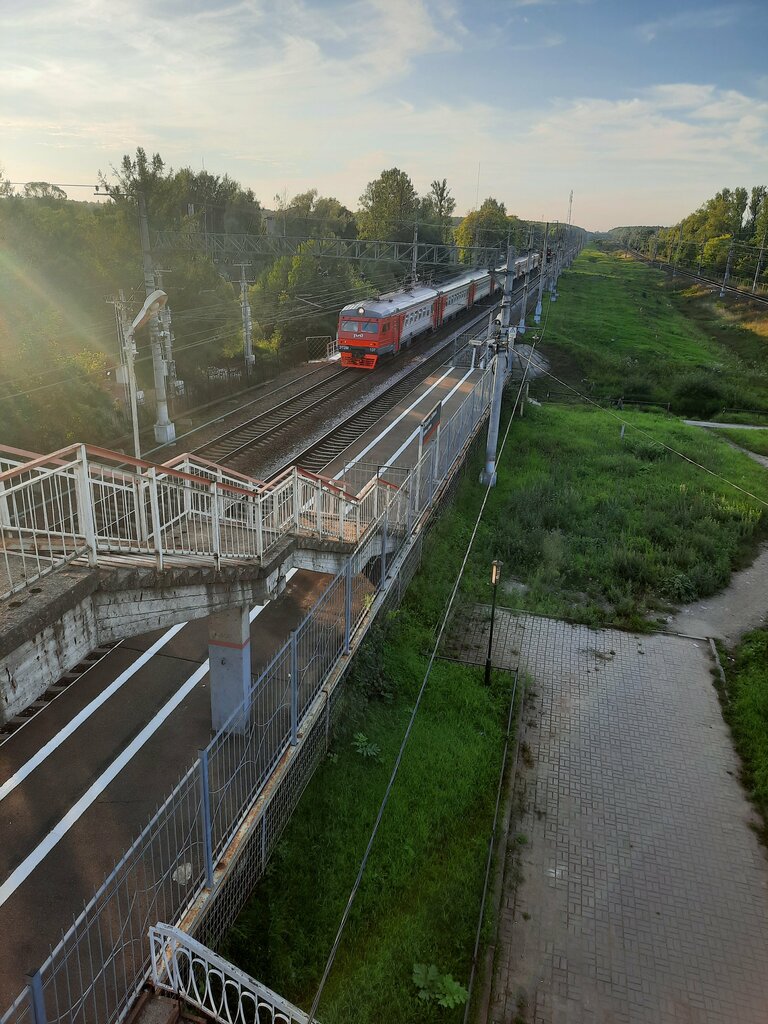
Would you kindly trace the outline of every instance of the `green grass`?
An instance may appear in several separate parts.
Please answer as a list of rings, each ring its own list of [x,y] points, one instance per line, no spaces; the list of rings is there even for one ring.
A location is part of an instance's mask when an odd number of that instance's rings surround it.
[[[719,313],[710,297],[670,281],[664,273],[613,253],[585,250],[562,279],[559,302],[550,307],[542,350],[551,358],[553,371],[583,391],[600,397],[612,396],[672,406],[672,411],[687,416],[711,416],[725,407],[768,409],[768,380],[764,356],[766,339],[743,324],[733,322]]]
[[[768,629],[758,629],[745,635],[732,654],[724,659],[729,702],[724,707],[724,713],[731,727],[735,745],[742,760],[742,779],[763,818],[765,829],[768,833]]]
[[[414,963],[430,964],[467,986],[510,692],[510,678],[500,673],[487,690],[480,670],[437,661],[317,1015],[324,1022],[365,1022],[460,1021],[464,1008],[446,1010],[419,1002],[412,977]],[[305,1009],[309,1009],[423,676],[432,635],[425,613],[412,598],[369,642],[348,683],[347,702],[330,757],[321,765],[306,791],[260,885],[226,940],[224,953],[238,965]],[[360,732],[381,750],[379,757],[362,756],[354,736]]]
[[[526,411],[526,418],[514,422],[467,573],[465,592],[473,600],[488,600],[488,566],[493,558],[502,558],[506,580],[513,576],[527,585],[526,593],[499,591],[500,602],[557,617],[567,617],[590,624],[642,628],[665,607],[714,593],[726,584],[733,569],[745,563],[767,529],[760,504],[655,443],[660,441],[768,501],[768,485],[763,468],[709,433],[664,416],[624,412],[623,419],[649,433],[655,441],[628,428],[622,440],[618,420],[602,409],[548,405]],[[469,475],[456,500],[455,511],[436,528],[447,569],[435,569],[438,594],[449,584],[451,551],[464,547],[473,523],[477,491]],[[431,594],[423,587],[420,599],[429,604]]]
[[[733,569],[747,560],[766,531],[762,505],[662,447],[660,441],[768,501],[768,486],[763,469],[717,437],[664,415],[622,412],[629,425],[622,439],[618,420],[605,410],[544,405],[514,423],[464,581],[460,602],[489,601],[489,562],[504,559],[504,583],[516,576],[526,591],[499,591],[500,603],[594,624],[644,629],[667,606],[710,594],[726,584]],[[462,1012],[419,1003],[412,979],[413,965],[420,962],[467,985],[510,683],[500,675],[487,690],[478,670],[438,661],[318,1013],[323,1024],[460,1020]],[[450,507],[429,537],[423,572],[411,584],[404,606],[365,642],[345,691],[345,705],[330,755],[312,779],[256,892],[227,938],[223,952],[254,976],[308,1010],[346,902],[424,671],[431,642],[473,527],[481,495],[476,456]],[[703,406],[722,398],[722,382],[743,380],[742,354],[726,349],[686,316],[657,273],[638,265],[586,252],[564,280],[547,329],[547,351],[571,381],[640,398]],[[754,794],[768,794],[768,688],[763,674],[734,704]]]
[[[752,430],[725,429],[713,431],[717,434],[748,450],[764,456],[768,456],[768,429],[764,430]]]

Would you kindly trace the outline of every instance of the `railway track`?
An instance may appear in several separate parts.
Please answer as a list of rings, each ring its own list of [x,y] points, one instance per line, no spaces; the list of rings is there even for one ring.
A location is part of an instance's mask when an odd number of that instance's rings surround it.
[[[263,403],[292,387],[327,370],[329,363],[323,363],[294,378],[279,385],[271,391],[263,391],[257,397],[246,402],[234,409],[230,408],[225,412],[178,435],[172,444],[163,444],[147,449],[144,453],[145,457],[161,451],[166,451],[179,445],[181,441],[217,424],[222,423],[252,406]],[[195,452],[200,453],[204,450],[204,446],[198,446]],[[228,402],[239,396],[231,396],[224,401]],[[221,403],[217,401],[211,404],[216,405]]]
[[[449,342],[444,348],[403,376],[388,389],[362,408],[352,413],[320,439],[314,442],[297,455],[292,456],[289,464],[295,464],[312,472],[320,473],[326,466],[339,456],[379,419],[403,398],[411,392],[417,384],[439,366],[445,363],[446,353],[444,349],[454,344]],[[458,346],[465,347],[466,341],[463,335]],[[475,328],[468,328],[466,335],[475,334]]]
[[[194,450],[193,454],[199,454],[219,464],[225,464],[245,451],[256,452],[268,443],[272,443],[284,428],[295,423],[297,416],[307,414],[348,388],[350,379],[356,375],[348,369],[341,369],[319,383],[313,384],[274,406],[269,410],[232,429]]]
[[[339,370],[316,385],[311,385],[265,412],[196,448],[193,452],[222,465],[247,456],[248,471],[254,473],[253,465],[258,462],[259,455],[273,455],[275,446],[288,440],[285,435],[298,431],[302,420],[311,419],[320,407],[353,388],[363,389],[386,382],[385,374],[392,372],[393,364],[385,364],[380,378],[376,369],[371,375],[348,369]],[[450,324],[448,336],[432,354],[399,377],[363,407],[354,411],[297,454],[293,451],[289,460],[277,468],[270,466],[270,476],[289,465],[297,464],[317,472],[335,458],[378,419],[445,360],[447,351],[456,345],[458,329],[460,339],[476,331],[488,316],[489,309],[498,305],[497,299],[493,304],[476,307],[476,314],[462,329]],[[513,304],[519,300],[523,292],[522,285],[512,296]],[[529,299],[531,306],[535,298],[535,287],[532,283]]]

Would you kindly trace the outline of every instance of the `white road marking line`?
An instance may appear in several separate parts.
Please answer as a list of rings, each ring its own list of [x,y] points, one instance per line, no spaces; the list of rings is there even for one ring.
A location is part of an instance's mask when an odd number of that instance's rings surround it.
[[[384,430],[374,439],[336,474],[331,478],[336,481],[357,463],[363,457],[407,415],[414,409],[455,369],[451,367],[439,378],[414,402],[407,408]]]
[[[125,670],[98,696],[81,710],[67,725],[42,747],[22,766],[0,786],[0,801],[6,797],[61,745],[93,714],[187,624],[180,623],[167,631],[150,647],[143,653]]]
[[[207,660],[189,677],[184,684],[124,750],[86,791],[49,833],[7,878],[0,887],[0,907],[4,904],[45,858],[98,797],[111,783],[140,749],[153,735],[206,674],[209,668],[209,660]],[[266,605],[257,605],[250,611],[249,618],[251,623]],[[292,577],[298,570],[292,568],[286,575],[287,579]]]
[[[159,728],[203,677],[208,672],[209,662],[206,660],[127,747],[96,780],[48,834],[14,870],[0,886],[0,906],[4,904],[52,850],[63,837],[122,770],[135,754]]]
[[[420,425],[411,434],[395,453],[391,456],[389,460],[380,467],[383,469],[390,468],[409,446],[419,434]],[[443,404],[447,403],[455,393],[474,371],[470,370],[451,390],[448,394],[442,401]]]
[[[97,697],[87,705],[60,731],[0,786],[0,802],[7,796],[53,753],[89,718],[182,629],[187,625],[186,621],[174,626],[164,634],[134,662],[125,670]],[[248,614],[251,624],[268,602],[263,605],[255,605]],[[286,573],[286,580],[290,580],[298,570],[293,568]]]

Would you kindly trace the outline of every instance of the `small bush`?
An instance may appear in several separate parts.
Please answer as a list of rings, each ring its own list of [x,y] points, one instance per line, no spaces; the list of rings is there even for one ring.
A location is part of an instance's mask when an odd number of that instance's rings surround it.
[[[691,417],[707,418],[719,412],[727,403],[727,391],[722,382],[709,371],[701,370],[687,375],[678,383],[673,392],[673,410],[680,415]]]

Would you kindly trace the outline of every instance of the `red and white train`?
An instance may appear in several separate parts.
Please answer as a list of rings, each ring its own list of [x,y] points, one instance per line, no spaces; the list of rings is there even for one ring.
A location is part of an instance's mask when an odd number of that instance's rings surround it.
[[[347,305],[339,312],[338,343],[342,366],[372,370],[383,357],[395,356],[421,334],[434,330],[450,319],[503,287],[506,268],[491,271],[471,270],[437,287],[417,284],[409,289],[385,294],[373,299]],[[515,259],[515,278],[525,274],[526,270],[536,268],[541,260],[538,252]]]

